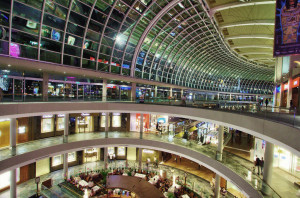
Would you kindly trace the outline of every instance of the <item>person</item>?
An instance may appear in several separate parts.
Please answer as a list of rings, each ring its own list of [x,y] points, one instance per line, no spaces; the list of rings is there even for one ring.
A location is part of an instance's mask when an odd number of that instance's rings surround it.
[[[261,173],[262,176],[263,174],[264,164],[264,160],[262,156],[260,163]]]
[[[266,107],[267,108],[269,102],[267,98],[265,101]]]
[[[140,97],[140,98],[139,102],[142,103],[144,103],[144,95],[143,93]]]
[[[293,108],[293,102],[294,101],[290,100],[290,112]]]
[[[260,174],[260,160],[256,154],[255,166],[257,166],[258,170],[258,174]]]

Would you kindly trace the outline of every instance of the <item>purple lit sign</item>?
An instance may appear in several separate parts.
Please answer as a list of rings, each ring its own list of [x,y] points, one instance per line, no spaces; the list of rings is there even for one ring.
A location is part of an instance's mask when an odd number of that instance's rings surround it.
[[[19,57],[20,55],[20,46],[19,45],[15,43],[11,43],[10,46],[10,55],[14,57]]]

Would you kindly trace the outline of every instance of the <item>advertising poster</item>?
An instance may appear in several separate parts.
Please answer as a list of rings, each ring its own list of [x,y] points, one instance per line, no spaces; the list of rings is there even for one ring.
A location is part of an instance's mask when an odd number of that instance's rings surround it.
[[[300,54],[300,28],[299,30],[300,22],[300,0],[277,0],[276,7],[275,27],[274,48],[274,56],[284,56],[294,54]]]

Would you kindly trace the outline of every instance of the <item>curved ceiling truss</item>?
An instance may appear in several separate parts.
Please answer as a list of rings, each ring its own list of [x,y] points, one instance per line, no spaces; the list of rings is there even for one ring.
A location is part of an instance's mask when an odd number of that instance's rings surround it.
[[[2,21],[0,27],[10,33],[1,38],[2,45],[8,45],[8,51],[1,49],[0,53],[12,56],[11,49],[14,44],[19,44],[21,51],[21,57],[113,73],[129,76],[170,83],[183,86],[208,90],[250,93],[260,93],[271,94],[273,89],[273,70],[265,65],[261,65],[238,56],[225,43],[216,26],[215,21],[211,19],[207,9],[201,1],[193,0],[78,0],[54,0],[50,2],[46,0],[27,1],[21,0],[5,0],[0,3],[0,10],[7,19]]]

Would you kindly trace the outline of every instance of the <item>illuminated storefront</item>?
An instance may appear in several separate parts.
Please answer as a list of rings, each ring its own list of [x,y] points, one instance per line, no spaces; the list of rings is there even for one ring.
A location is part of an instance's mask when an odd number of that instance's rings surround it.
[[[100,158],[100,149],[98,148],[88,148],[90,149],[85,149],[84,152],[84,159],[83,159],[85,163],[87,162],[91,162],[98,161]]]
[[[134,131],[139,132],[140,130],[140,122],[141,116],[140,114],[136,114],[132,113],[131,115],[130,113],[130,131]],[[148,114],[143,114],[143,130],[144,132],[148,132],[150,127],[150,121],[149,119],[150,115]]]
[[[293,154],[289,151],[281,147],[275,145],[274,150],[274,157],[273,166],[281,169],[291,173],[298,177],[300,177],[300,158]]]
[[[10,186],[10,178],[11,173],[12,172],[8,171],[6,172],[5,172],[1,174],[0,175],[1,180],[0,185],[0,191]],[[15,169],[17,170],[17,175],[16,173],[17,178],[16,179],[18,183],[20,180],[20,168]]]
[[[43,117],[42,115],[41,126],[41,133],[46,133],[53,132],[54,130],[54,116],[52,115],[44,115]]]
[[[53,167],[63,164],[63,155],[59,155],[52,157],[52,158],[51,162],[52,160],[51,166]],[[70,152],[72,153],[68,153],[68,163],[73,162],[77,160],[77,156],[76,152]]]
[[[77,116],[76,119],[75,133],[81,133],[90,132],[94,131],[93,116],[92,116],[88,113],[84,113],[80,114],[80,116]]]

